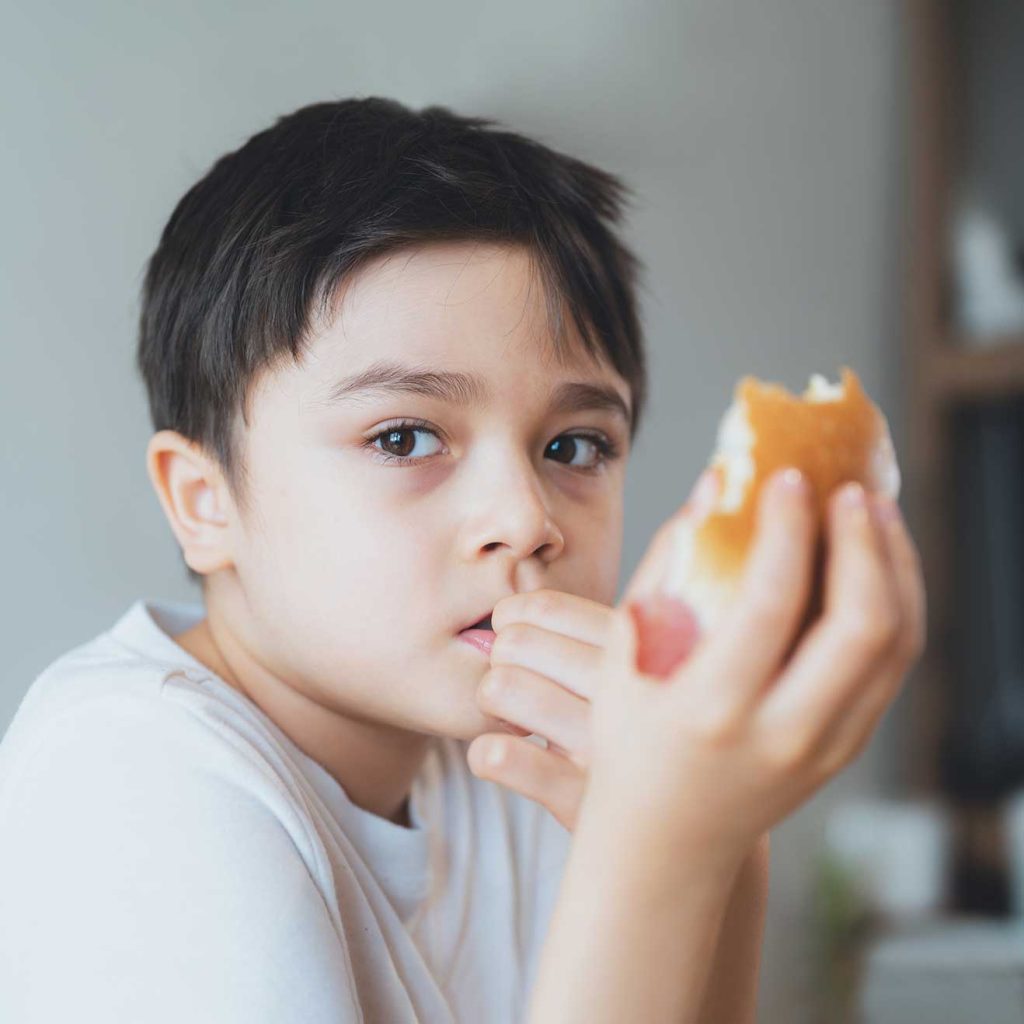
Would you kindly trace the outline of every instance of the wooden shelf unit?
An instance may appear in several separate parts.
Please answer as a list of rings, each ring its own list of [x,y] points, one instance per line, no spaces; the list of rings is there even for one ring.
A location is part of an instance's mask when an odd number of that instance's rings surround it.
[[[1018,396],[1024,393],[1024,335],[985,340],[983,347],[975,347],[965,339],[954,336],[935,353],[928,374],[935,401],[964,402]]]
[[[956,540],[951,512],[955,490],[952,427],[953,414],[959,406],[1024,396],[1024,335],[972,340],[959,335],[950,318],[948,227],[953,187],[963,166],[963,97],[954,47],[954,0],[904,0],[905,34],[909,56],[909,172],[907,212],[904,348],[908,387],[908,442],[904,460],[904,500],[910,527],[921,554],[928,596],[928,647],[907,685],[909,728],[901,775],[916,796],[941,796],[938,773],[941,740],[945,731],[952,683],[953,560]],[[951,806],[958,843],[956,857],[984,873],[1006,871],[999,805]]]

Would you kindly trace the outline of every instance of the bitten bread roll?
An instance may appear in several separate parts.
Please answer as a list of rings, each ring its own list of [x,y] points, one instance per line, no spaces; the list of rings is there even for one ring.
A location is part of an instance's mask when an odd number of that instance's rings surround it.
[[[716,503],[708,515],[694,526],[685,526],[676,533],[676,546],[660,590],[685,601],[693,610],[701,634],[713,628],[736,592],[755,533],[760,488],[776,470],[796,465],[813,485],[820,524],[826,512],[829,496],[843,482],[859,480],[869,492],[898,497],[901,479],[887,421],[864,391],[855,372],[843,366],[841,384],[833,385],[816,373],[802,396],[795,396],[783,387],[746,376],[737,384],[733,402],[722,419],[709,467],[718,477],[719,489]],[[821,587],[820,570],[816,575],[817,598]]]

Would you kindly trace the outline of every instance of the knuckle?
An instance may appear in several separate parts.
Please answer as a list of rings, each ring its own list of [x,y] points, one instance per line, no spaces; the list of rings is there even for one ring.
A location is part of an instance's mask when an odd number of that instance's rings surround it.
[[[757,627],[767,630],[774,630],[783,628],[788,622],[788,610],[782,590],[771,590],[765,585],[751,587],[746,601],[747,613],[750,619]]]
[[[857,751],[851,752],[833,748],[822,758],[818,765],[815,773],[818,783],[831,779],[844,769],[851,760],[857,756]]]
[[[704,743],[713,747],[720,747],[729,745],[738,738],[742,730],[743,720],[739,710],[724,702],[704,707],[695,717],[692,724],[693,733]]]
[[[786,774],[802,769],[806,764],[812,748],[812,737],[793,730],[786,734],[777,737],[767,744],[765,752],[765,759],[771,769],[779,773]]]
[[[526,597],[526,604],[532,615],[542,620],[549,617],[555,613],[558,601],[557,592],[548,588],[530,592]]]
[[[840,630],[848,645],[874,653],[879,653],[891,644],[895,631],[893,617],[875,607],[862,606],[847,611],[840,620]]]
[[[514,593],[499,599],[494,606],[491,614],[492,626],[496,631],[503,628],[506,623],[514,619],[523,599],[523,594]]]
[[[489,671],[479,685],[477,693],[480,702],[488,706],[495,706],[501,703],[511,684],[510,674],[506,669],[497,668]]]
[[[893,604],[888,613],[882,613],[882,627],[884,631],[882,642],[883,650],[894,650],[898,648],[907,632],[907,617],[897,604]]]
[[[887,609],[879,609],[879,615],[881,622],[880,628],[883,632],[881,643],[883,649],[895,651],[899,649],[907,632],[907,617],[898,602],[892,600]]]
[[[491,663],[506,661],[512,658],[523,641],[529,628],[523,623],[513,622],[496,633],[491,650]]]
[[[901,633],[898,653],[901,661],[909,667],[918,661],[923,654],[924,646],[922,631],[911,623],[904,627]]]

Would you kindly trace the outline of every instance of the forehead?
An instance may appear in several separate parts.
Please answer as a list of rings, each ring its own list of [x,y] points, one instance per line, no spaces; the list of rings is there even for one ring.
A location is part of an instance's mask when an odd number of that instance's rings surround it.
[[[327,319],[320,322],[305,351],[304,362],[321,383],[333,382],[380,362],[467,371],[477,376],[499,374],[525,385],[551,378],[553,374],[611,381],[619,375],[587,353],[567,310],[561,320],[565,344],[559,345],[553,336],[544,284],[526,247],[477,242],[442,242],[390,252],[366,265],[339,286]],[[628,400],[628,388],[620,379],[618,388]]]
[[[492,327],[504,327],[504,332],[513,332],[523,316],[535,313],[543,307],[543,296],[530,254],[523,246],[500,246],[481,242],[442,242],[403,248],[374,259],[340,285],[334,297],[334,321],[329,328],[338,327],[343,337],[358,329],[362,338],[375,328],[383,333],[397,328],[457,327],[471,317]]]

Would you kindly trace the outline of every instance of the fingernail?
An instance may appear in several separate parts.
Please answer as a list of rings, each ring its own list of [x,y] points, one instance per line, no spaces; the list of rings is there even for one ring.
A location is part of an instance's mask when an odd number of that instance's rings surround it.
[[[774,484],[781,493],[804,495],[809,494],[809,482],[804,474],[797,467],[789,467],[777,473]]]
[[[862,485],[858,482],[851,482],[842,487],[839,497],[839,501],[842,507],[849,509],[860,509],[866,507],[866,494]]]

